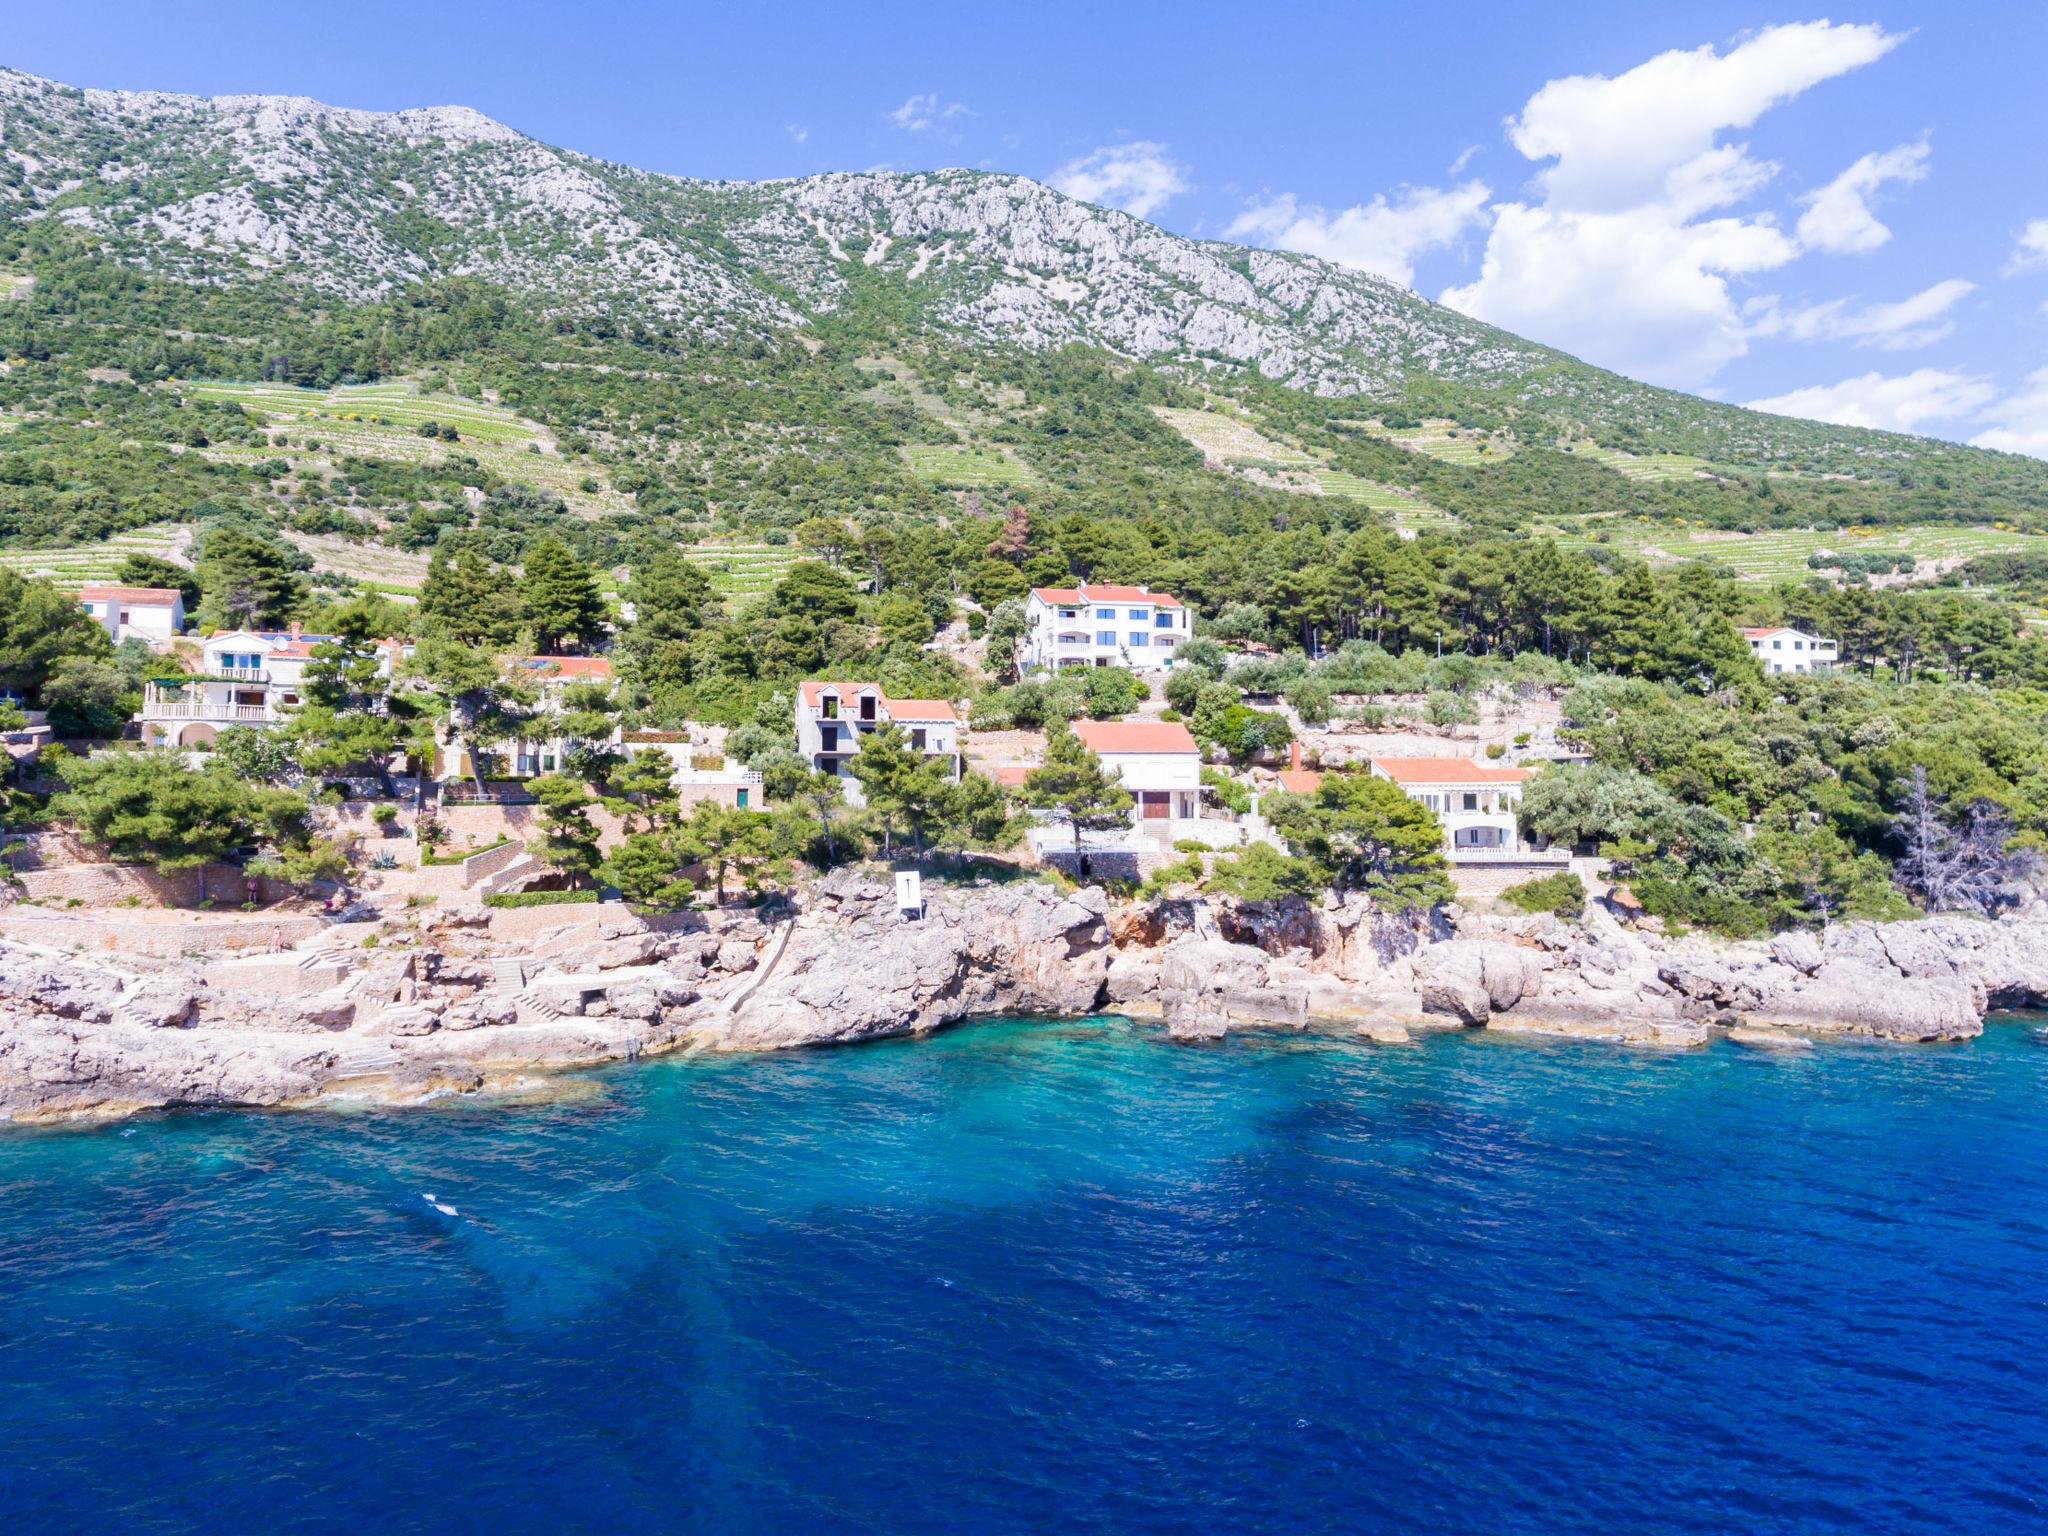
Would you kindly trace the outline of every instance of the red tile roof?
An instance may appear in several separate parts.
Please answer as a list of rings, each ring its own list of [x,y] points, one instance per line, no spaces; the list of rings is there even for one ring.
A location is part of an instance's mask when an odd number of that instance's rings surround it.
[[[1153,592],[1141,586],[1084,583],[1079,588],[1033,588],[1033,595],[1049,605],[1079,605],[1090,602],[1147,603],[1162,607],[1178,608],[1184,606],[1178,598],[1166,593]]]
[[[81,600],[112,601],[168,605],[181,600],[181,593],[176,589],[143,588],[108,585],[87,585],[79,588],[77,594]]]
[[[1447,757],[1394,757],[1372,759],[1372,768],[1399,784],[1513,784],[1522,782],[1530,776],[1530,770],[1518,767],[1488,767],[1470,758]]]
[[[1083,720],[1075,723],[1073,729],[1085,746],[1097,753],[1136,754],[1197,753],[1197,744],[1185,725],[1177,722],[1145,721],[1128,722]]]
[[[550,656],[515,657],[514,665],[538,672],[552,667],[556,676],[573,679],[610,679],[613,674],[612,662],[605,657],[571,656]]]
[[[1033,770],[1030,765],[1020,764],[997,764],[989,769],[990,776],[1001,785],[1022,787],[1028,777]]]
[[[1278,772],[1280,787],[1286,792],[1304,795],[1313,794],[1320,786],[1323,776],[1319,770],[1289,769]]]
[[[823,680],[811,680],[800,683],[800,699],[806,707],[817,710],[826,691],[834,691],[843,699],[854,699],[864,692],[873,693],[891,720],[927,722],[956,720],[957,716],[951,701],[938,700],[893,699],[884,694],[877,684],[865,682],[835,682]]]

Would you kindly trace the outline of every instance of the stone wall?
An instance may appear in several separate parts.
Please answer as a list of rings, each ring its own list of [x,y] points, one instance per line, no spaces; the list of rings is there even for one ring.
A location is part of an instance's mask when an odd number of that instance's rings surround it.
[[[529,804],[511,805],[481,804],[473,805],[442,805],[435,818],[448,834],[440,847],[444,855],[459,853],[466,847],[483,848],[508,836],[527,842],[542,835],[540,807]],[[590,810],[591,821],[598,831],[600,847],[608,851],[623,838],[623,828],[617,817],[600,806]]]
[[[50,905],[115,906],[119,904],[191,907],[208,898],[220,907],[237,907],[250,898],[248,877],[236,866],[218,864],[162,875],[145,866],[111,863],[100,852],[67,831],[37,832],[10,844],[7,861],[16,872],[25,899]],[[266,904],[289,899],[295,894],[287,884],[255,880],[255,901]]]

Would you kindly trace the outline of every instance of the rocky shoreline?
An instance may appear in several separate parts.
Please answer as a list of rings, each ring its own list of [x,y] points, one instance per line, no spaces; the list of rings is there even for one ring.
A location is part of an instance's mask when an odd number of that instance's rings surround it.
[[[844,870],[818,883],[794,918],[728,912],[646,920],[619,906],[430,909],[340,922],[294,947],[209,961],[123,956],[118,962],[50,946],[0,941],[0,1119],[23,1123],[105,1118],[174,1105],[296,1106],[342,1095],[400,1103],[527,1082],[535,1074],[678,1050],[768,1050],[920,1034],[969,1017],[1003,1013],[1066,1018],[1104,1011],[1161,1021],[1174,1038],[1203,1041],[1239,1028],[1344,1028],[1386,1045],[1444,1027],[1574,1036],[1656,1048],[1695,1048],[1721,1032],[1747,1045],[1799,1047],[1829,1037],[1941,1043],[1977,1036],[1987,1010],[2048,1003],[2048,915],[2035,911],[1998,923],[1944,917],[1734,945],[1631,933],[1596,913],[1585,923],[1440,914],[1429,928],[1386,918],[1362,902],[1227,904],[1169,901],[1113,909],[1099,889],[1064,892],[1040,880],[935,889],[923,922],[901,921],[885,880]]]

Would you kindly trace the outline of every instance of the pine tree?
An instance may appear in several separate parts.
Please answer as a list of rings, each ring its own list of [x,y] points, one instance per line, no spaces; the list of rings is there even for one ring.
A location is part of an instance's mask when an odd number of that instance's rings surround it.
[[[594,874],[600,862],[596,830],[589,813],[598,803],[584,785],[565,775],[553,774],[535,778],[529,787],[540,805],[543,834],[535,851],[545,863],[579,880]]]
[[[553,653],[566,644],[593,645],[604,635],[607,613],[591,570],[557,539],[544,536],[527,549],[518,589],[525,623],[532,628],[539,653]]]
[[[1294,854],[1315,860],[1333,889],[1363,891],[1391,910],[1427,909],[1452,899],[1441,826],[1433,812],[1389,781],[1363,771],[1326,772],[1313,796],[1287,796],[1274,809],[1273,821]]]
[[[204,592],[202,619],[220,628],[249,628],[282,623],[304,597],[303,584],[293,567],[292,557],[282,546],[247,529],[231,525],[213,528],[200,541],[195,573]]]
[[[452,549],[446,543],[434,549],[417,603],[422,627],[428,633],[467,644],[499,648],[510,645],[520,630],[522,620],[516,586],[510,574],[472,547]]]
[[[1048,812],[1071,827],[1077,852],[1085,831],[1110,831],[1127,824],[1135,801],[1118,776],[1105,772],[1099,759],[1062,720],[1049,729],[1043,764],[1026,776],[1025,797],[1031,807]]]

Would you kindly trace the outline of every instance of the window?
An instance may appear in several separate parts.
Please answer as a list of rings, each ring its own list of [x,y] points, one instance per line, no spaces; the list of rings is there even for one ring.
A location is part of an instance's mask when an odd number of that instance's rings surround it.
[[[1149,645],[1149,634],[1143,631],[1133,631],[1128,636],[1128,645],[1133,648],[1141,648]]]
[[[1116,610],[1112,607],[1097,607],[1095,611],[1095,617],[1099,620],[1113,620],[1116,616]]]
[[[838,739],[837,727],[833,725],[825,725],[820,727],[821,750],[828,752],[836,750]]]
[[[839,701],[836,695],[824,697],[822,705],[823,719],[834,719],[838,718]]]
[[[1783,643],[1781,639],[1773,639],[1771,643],[1774,650],[1778,650],[1783,648]]]
[[[749,790],[743,786],[736,790],[736,808],[744,809],[749,807]]]
[[[1096,632],[1096,642],[1097,646],[1113,647],[1117,644],[1115,631],[1103,630]]]
[[[1127,610],[1127,617],[1133,621],[1143,622],[1148,618],[1150,610],[1146,608],[1132,608]]]
[[[1479,799],[1477,793],[1467,792],[1462,795],[1462,810],[1471,811],[1478,809]]]
[[[1795,639],[1792,646],[1793,650],[1797,651],[1804,650],[1803,641]]]
[[[910,746],[912,750],[922,752],[926,749],[927,733],[924,728],[913,728],[910,733]]]
[[[1071,620],[1079,617],[1079,609],[1070,607],[1063,607],[1058,610],[1058,617],[1063,620]]]
[[[1162,629],[1173,627],[1173,614],[1163,609],[1155,612],[1153,619],[1154,627]]]

